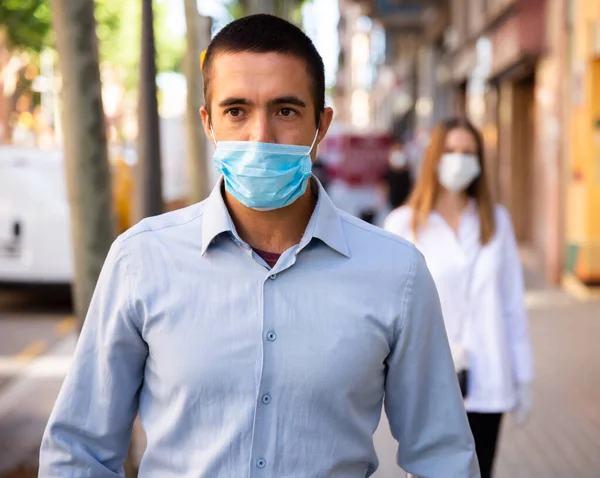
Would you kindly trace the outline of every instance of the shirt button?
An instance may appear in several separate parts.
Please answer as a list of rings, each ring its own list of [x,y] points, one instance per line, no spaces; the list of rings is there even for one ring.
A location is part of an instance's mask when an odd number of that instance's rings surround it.
[[[273,280],[275,280],[277,276],[277,274],[272,274],[271,276],[270,274],[270,279]]]
[[[274,331],[271,331],[267,333],[267,340],[271,341],[272,342],[276,340],[277,336]]]
[[[271,398],[270,394],[264,394],[261,399],[263,404],[267,405],[268,404],[271,402]]]
[[[266,460],[262,458],[257,460],[256,465],[259,468],[264,468],[266,465]]]

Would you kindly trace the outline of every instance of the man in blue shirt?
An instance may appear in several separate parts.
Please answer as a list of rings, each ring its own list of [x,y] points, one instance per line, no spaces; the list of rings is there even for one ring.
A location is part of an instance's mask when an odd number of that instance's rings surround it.
[[[332,120],[333,111],[324,104],[323,62],[310,40],[296,27],[274,16],[256,15],[230,23],[211,42],[203,64],[206,104],[201,111],[206,132],[216,145],[214,161],[223,176],[208,199],[200,204],[143,221],[116,239],[104,265],[72,363],[46,430],[41,451],[40,477],[121,477],[135,416],[139,412],[148,440],[139,475],[145,478],[363,478],[372,475],[378,466],[372,440],[384,401],[393,434],[398,441],[398,465],[421,477],[479,477],[474,447],[450,355],[436,290],[422,256],[407,242],[337,210],[311,173],[311,161]]]

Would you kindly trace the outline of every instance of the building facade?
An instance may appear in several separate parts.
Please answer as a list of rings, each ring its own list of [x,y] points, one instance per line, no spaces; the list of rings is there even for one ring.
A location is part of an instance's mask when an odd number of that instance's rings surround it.
[[[567,187],[566,242],[566,271],[569,276],[586,285],[600,286],[600,1],[572,0],[567,2],[568,8],[567,14],[569,38],[568,47],[570,82],[565,95],[569,102],[567,112],[570,119],[568,157],[568,162],[565,172]]]
[[[449,38],[452,49],[452,79],[454,84],[455,114],[468,116],[484,133],[487,168],[495,197],[510,210],[519,243],[530,249],[538,267],[551,283],[559,283],[562,274],[564,259],[564,167],[565,147],[562,133],[565,127],[563,93],[565,87],[566,45],[565,1],[556,0],[452,0],[450,10]]]
[[[428,16],[438,19],[436,6],[447,2],[432,0],[340,0],[340,70],[336,89],[337,105],[341,109],[340,120],[347,124],[366,126],[365,111],[368,116],[368,127],[400,134],[414,132],[417,127],[428,127],[428,118],[433,112],[435,105],[441,105],[442,101],[435,102],[429,87],[423,85],[422,79],[431,75],[422,74],[420,70],[435,70],[434,48],[425,41],[424,19]],[[362,17],[368,17],[371,21],[367,31],[360,31],[366,23]],[[365,50],[366,38],[369,45],[369,58],[359,52]],[[443,28],[437,20],[438,36],[442,36]],[[423,118],[418,119],[418,111]]]
[[[587,286],[600,285],[600,1],[576,0],[448,0],[442,1],[342,0],[358,7],[385,29],[386,39],[385,63],[377,65],[369,102],[371,122],[382,127],[399,122],[416,132],[427,131],[440,120],[451,115],[466,116],[483,131],[486,166],[495,199],[510,210],[518,240],[550,283],[557,284],[566,278]]]

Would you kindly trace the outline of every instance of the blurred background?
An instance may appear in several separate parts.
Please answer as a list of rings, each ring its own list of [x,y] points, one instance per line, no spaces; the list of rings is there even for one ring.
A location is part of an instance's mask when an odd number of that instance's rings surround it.
[[[378,226],[394,204],[391,152],[400,146],[405,154],[408,173],[414,181],[433,125],[451,115],[466,115],[484,134],[487,172],[496,199],[510,210],[522,252],[537,372],[532,417],[525,427],[504,426],[497,469],[497,477],[600,477],[600,350],[596,344],[600,331],[600,0],[187,0],[1,0],[0,5],[0,477],[35,476],[40,438],[67,368],[101,263],[113,238],[145,216],[179,208],[205,198],[217,179],[211,160],[212,146],[202,132],[198,110],[203,103],[200,61],[210,38],[231,20],[250,13],[271,12],[301,26],[314,41],[326,64],[327,103],[335,109],[334,125],[319,150],[315,172],[339,207]],[[378,433],[381,466],[376,478],[403,476],[394,464],[395,445]],[[127,470],[132,477],[143,448],[143,433],[136,429]]]

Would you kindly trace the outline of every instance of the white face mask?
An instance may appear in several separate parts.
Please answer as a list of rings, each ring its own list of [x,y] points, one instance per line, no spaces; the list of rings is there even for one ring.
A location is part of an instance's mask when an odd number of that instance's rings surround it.
[[[480,175],[481,170],[477,156],[471,154],[453,153],[445,153],[440,160],[437,170],[439,183],[446,189],[453,192],[457,192],[465,189]]]
[[[400,150],[395,150],[390,153],[389,161],[390,165],[394,168],[398,168],[399,169],[405,167],[408,163],[408,159],[406,153]]]

